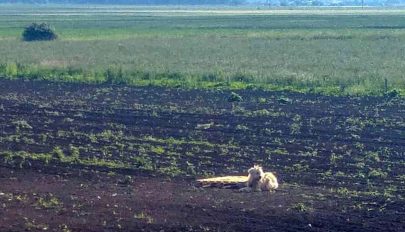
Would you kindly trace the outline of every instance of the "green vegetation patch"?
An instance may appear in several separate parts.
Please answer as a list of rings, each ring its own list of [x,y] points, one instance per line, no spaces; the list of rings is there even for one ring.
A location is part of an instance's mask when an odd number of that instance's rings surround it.
[[[388,9],[379,11],[367,10],[360,12],[354,10],[342,12],[338,10],[278,11],[261,12],[251,11],[234,13],[224,10],[218,13],[185,11],[181,13],[169,10],[161,11],[154,9],[129,9],[133,14],[122,14],[119,8],[101,13],[86,7],[71,8],[68,12],[55,17],[54,13],[61,9],[44,7],[31,9],[20,6],[12,7],[0,8],[0,51],[0,76],[8,79],[19,78],[71,82],[125,84],[140,86],[146,85],[191,88],[219,88],[234,89],[261,88],[271,90],[286,90],[334,95],[405,95],[405,81],[402,74],[404,64],[402,50],[405,39],[405,11]],[[58,32],[58,40],[31,43],[23,42],[20,38],[24,28],[34,22],[51,24]],[[11,14],[16,10],[21,14]]]

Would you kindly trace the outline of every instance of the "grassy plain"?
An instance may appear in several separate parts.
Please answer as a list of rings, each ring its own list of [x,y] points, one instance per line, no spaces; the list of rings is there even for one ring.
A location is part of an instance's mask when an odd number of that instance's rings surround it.
[[[405,88],[405,79],[403,73],[405,66],[405,9],[363,9],[356,8],[340,9],[328,8],[324,9],[314,8],[290,10],[286,9],[265,9],[171,7],[87,6],[71,6],[63,8],[59,6],[36,7],[3,5],[0,9],[0,76],[11,78],[43,79],[68,81],[124,83],[134,85],[150,85],[207,88],[215,87],[236,89],[254,87],[269,89],[288,89],[307,92],[319,92],[336,95],[382,95],[385,90],[384,83],[386,79],[389,89],[398,89],[403,95]],[[26,43],[20,39],[23,28],[32,22],[46,22],[54,26],[59,36],[58,41]]]

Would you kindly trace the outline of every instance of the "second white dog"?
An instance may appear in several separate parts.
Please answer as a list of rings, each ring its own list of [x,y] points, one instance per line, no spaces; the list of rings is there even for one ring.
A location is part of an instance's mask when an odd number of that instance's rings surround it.
[[[278,188],[279,184],[278,183],[277,178],[273,173],[269,172],[263,172],[263,168],[262,167],[258,165],[253,165],[255,166],[251,168],[248,170],[248,174],[249,172],[247,183],[247,187],[241,189],[239,190],[244,192],[259,191],[271,191]]]

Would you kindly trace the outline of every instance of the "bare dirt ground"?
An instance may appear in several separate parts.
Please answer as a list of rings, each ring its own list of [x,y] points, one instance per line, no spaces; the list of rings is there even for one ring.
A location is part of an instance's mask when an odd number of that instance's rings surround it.
[[[405,100],[379,97],[331,97],[306,94],[246,90],[237,92],[244,98],[239,104],[226,101],[231,91],[182,90],[147,87],[135,88],[122,86],[66,84],[58,83],[0,80],[0,231],[318,231],[405,231]],[[261,163],[267,171],[274,171],[280,179],[281,187],[277,192],[240,193],[235,189],[202,188],[194,182],[197,177],[244,174],[253,163]]]
[[[352,210],[351,200],[334,196],[327,189],[316,187],[287,185],[281,185],[280,190],[274,193],[263,192],[257,193],[242,193],[229,189],[203,189],[194,187],[193,182],[184,180],[168,180],[163,178],[133,177],[133,183],[122,184],[123,176],[118,174],[113,176],[101,173],[76,170],[50,174],[29,170],[14,170],[7,168],[1,168],[0,219],[0,231],[38,231],[42,230],[55,231],[194,231],[401,231],[405,229],[404,219],[405,215],[404,211],[369,212]],[[300,202],[306,202],[309,208],[300,208]],[[54,204],[49,203],[51,199],[58,199]]]

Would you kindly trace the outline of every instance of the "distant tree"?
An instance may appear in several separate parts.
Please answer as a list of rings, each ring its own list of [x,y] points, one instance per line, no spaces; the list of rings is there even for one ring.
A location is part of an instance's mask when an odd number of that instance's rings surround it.
[[[48,24],[44,23],[39,24],[35,23],[32,23],[32,24],[26,27],[22,35],[24,41],[36,41],[53,40],[57,39],[57,35],[55,32]]]

